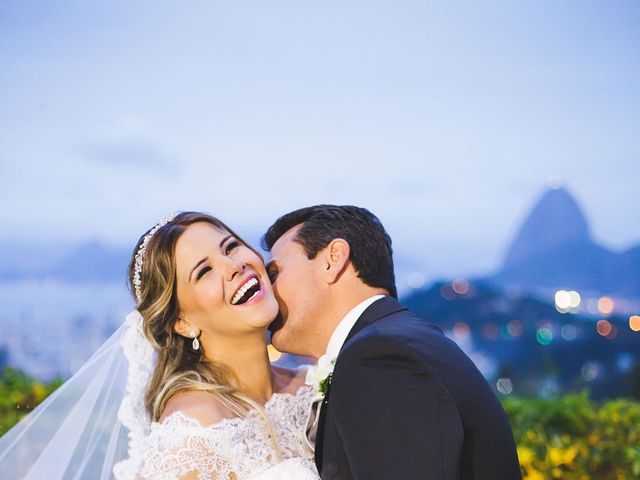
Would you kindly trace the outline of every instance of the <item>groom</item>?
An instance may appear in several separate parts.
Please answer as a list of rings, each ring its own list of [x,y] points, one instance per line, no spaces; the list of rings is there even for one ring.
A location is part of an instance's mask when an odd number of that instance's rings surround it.
[[[333,374],[324,385],[328,387],[321,409],[316,438],[316,463],[322,479],[402,480],[423,479],[508,480],[521,478],[513,436],[505,413],[485,380],[468,357],[435,326],[414,315],[397,302],[390,238],[377,218],[366,209],[350,206],[319,205],[294,211],[279,218],[269,229],[262,240],[265,248],[271,251],[271,260],[267,266],[280,307],[280,316],[272,326],[272,342],[278,350],[320,358],[325,365],[336,359]]]

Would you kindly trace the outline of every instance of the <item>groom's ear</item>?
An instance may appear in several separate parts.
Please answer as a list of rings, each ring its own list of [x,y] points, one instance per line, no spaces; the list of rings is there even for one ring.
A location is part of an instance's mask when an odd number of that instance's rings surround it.
[[[337,281],[345,270],[349,263],[350,249],[349,243],[343,239],[339,238],[331,241],[325,249],[325,277],[328,283],[332,284]]]

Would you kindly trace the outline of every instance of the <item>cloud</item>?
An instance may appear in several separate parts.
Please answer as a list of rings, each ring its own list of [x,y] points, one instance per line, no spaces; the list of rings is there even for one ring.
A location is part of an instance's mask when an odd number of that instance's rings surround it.
[[[181,172],[181,164],[175,156],[165,151],[155,143],[142,138],[129,138],[117,140],[95,142],[82,148],[83,155],[95,162],[116,167],[128,167],[170,175],[174,175]]]

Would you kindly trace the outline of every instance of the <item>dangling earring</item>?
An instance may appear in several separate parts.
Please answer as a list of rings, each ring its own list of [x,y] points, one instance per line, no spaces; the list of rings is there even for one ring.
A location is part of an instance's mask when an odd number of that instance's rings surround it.
[[[200,346],[199,340],[198,339],[194,330],[193,329],[190,333],[191,337],[193,338],[192,347],[195,351],[199,350]]]

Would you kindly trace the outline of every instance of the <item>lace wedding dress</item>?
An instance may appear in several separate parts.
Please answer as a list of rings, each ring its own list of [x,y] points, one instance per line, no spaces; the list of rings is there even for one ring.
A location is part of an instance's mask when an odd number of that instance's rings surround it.
[[[305,430],[312,401],[316,395],[311,387],[303,386],[294,394],[276,392],[264,406],[265,412],[272,424],[281,448],[283,461],[277,464],[273,445],[263,418],[254,409],[244,418],[226,419],[216,424],[207,426],[181,412],[174,412],[161,423],[152,423],[150,434],[141,440],[140,458],[131,458],[116,465],[114,472],[118,480],[140,479],[167,480],[186,478],[190,480],[232,479],[281,480],[318,480],[313,458],[313,452],[305,438]]]
[[[250,410],[244,418],[231,418],[212,425],[205,425],[179,411],[172,413],[160,423],[148,421],[142,405],[144,388],[153,364],[151,347],[144,339],[139,314],[134,314],[127,318],[128,331],[121,342],[129,363],[127,392],[120,409],[119,418],[129,430],[129,458],[116,464],[113,471],[117,480],[315,480],[319,479],[313,457],[313,451],[305,436],[313,401],[318,395],[311,386],[302,386],[294,393],[275,393],[263,408],[272,426],[281,450],[282,461],[279,462],[264,419],[257,410]]]

